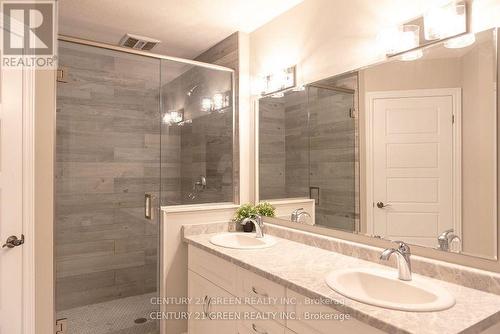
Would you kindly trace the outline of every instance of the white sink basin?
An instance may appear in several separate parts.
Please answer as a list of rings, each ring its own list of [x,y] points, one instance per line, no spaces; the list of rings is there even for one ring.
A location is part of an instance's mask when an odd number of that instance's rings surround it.
[[[220,246],[228,248],[241,249],[256,249],[272,247],[276,244],[276,239],[271,236],[266,235],[262,238],[256,238],[256,233],[222,233],[213,236],[210,240],[211,243]]]
[[[403,311],[424,312],[445,310],[451,307],[455,304],[455,299],[447,290],[420,276],[414,275],[412,281],[404,281],[397,279],[397,270],[369,269],[345,269],[332,272],[326,276],[326,282],[332,289],[345,296],[360,302],[386,308]]]

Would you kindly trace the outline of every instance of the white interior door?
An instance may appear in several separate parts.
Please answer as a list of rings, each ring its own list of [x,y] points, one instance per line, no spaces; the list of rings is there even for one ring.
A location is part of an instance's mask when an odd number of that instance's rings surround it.
[[[375,93],[371,94],[370,106],[372,123],[372,175],[371,179],[373,192],[372,233],[391,240],[400,240],[410,243],[436,248],[438,235],[447,229],[454,228],[459,233],[454,220],[460,216],[454,213],[454,205],[454,152],[454,109],[459,102],[457,98],[457,90],[451,89],[449,95],[442,90],[430,91],[384,92],[379,96]]]
[[[4,246],[9,236],[21,237],[23,217],[23,166],[22,162],[23,148],[23,71],[19,69],[6,70],[2,67],[0,81],[1,88],[0,105],[0,244]],[[0,249],[0,334],[23,334],[23,310],[22,306],[23,294],[23,277],[22,273],[23,263],[23,246],[17,246],[12,248],[4,247]]]

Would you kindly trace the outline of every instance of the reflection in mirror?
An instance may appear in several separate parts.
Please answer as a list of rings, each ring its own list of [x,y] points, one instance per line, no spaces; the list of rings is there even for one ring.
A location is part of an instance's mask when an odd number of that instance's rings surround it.
[[[259,131],[260,145],[260,198],[265,199],[310,197],[315,200],[314,210],[315,224],[332,228],[355,231],[359,215],[355,176],[356,156],[354,106],[357,83],[356,75],[338,80],[309,86],[305,90],[288,92],[281,96],[272,96],[261,99],[259,111],[260,123]]]
[[[445,42],[423,49],[421,58],[411,61],[394,59],[362,69],[352,74],[325,79],[306,86],[305,90],[287,92],[279,96],[261,98],[259,102],[259,199],[264,200],[295,198],[312,198],[313,221],[304,221],[310,225],[343,230],[391,240],[401,240],[424,247],[493,259],[497,257],[497,61],[497,31],[493,29],[476,34],[474,43],[468,46]]]

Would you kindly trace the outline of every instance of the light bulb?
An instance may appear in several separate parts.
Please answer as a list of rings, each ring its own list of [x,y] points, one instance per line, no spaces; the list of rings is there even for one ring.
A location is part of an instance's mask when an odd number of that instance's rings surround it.
[[[213,95],[213,105],[215,110],[219,110],[223,108],[224,106],[224,98],[222,94],[218,93]]]
[[[424,34],[426,40],[435,40],[450,37],[465,32],[466,28],[466,8],[464,4],[457,4],[453,2],[448,5],[441,7],[435,7],[429,10],[424,16]]]
[[[201,110],[206,112],[207,111],[211,111],[212,109],[212,100],[210,98],[206,97],[201,99]]]
[[[447,48],[454,49],[463,48],[471,45],[475,43],[476,39],[475,38],[475,34],[471,33],[465,35],[450,39],[445,42],[444,45]]]

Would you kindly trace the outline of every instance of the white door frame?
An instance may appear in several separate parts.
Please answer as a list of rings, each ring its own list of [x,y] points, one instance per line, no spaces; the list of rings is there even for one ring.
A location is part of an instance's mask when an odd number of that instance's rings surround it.
[[[382,99],[404,97],[422,97],[427,96],[431,97],[448,96],[452,96],[453,103],[452,110],[454,118],[453,129],[453,153],[453,174],[452,179],[453,189],[452,193],[453,217],[452,221],[455,235],[456,234],[461,238],[462,234],[461,213],[461,184],[462,186],[461,177],[462,127],[461,123],[462,117],[462,92],[461,88],[445,88],[441,89],[424,89],[412,90],[390,91],[378,91],[366,93],[365,102],[366,113],[365,118],[365,135],[366,141],[365,145],[366,169],[366,187],[367,195],[365,204],[367,223],[367,235],[373,235],[374,228],[373,224],[374,204],[374,190],[373,183],[374,179],[373,146],[373,121],[374,101],[378,99]]]
[[[22,334],[35,334],[35,246],[34,203],[35,151],[34,132],[35,120],[35,69],[25,67],[23,68],[6,70],[1,68],[0,84],[7,86],[2,87],[2,105],[10,108],[10,112],[22,112],[22,143],[13,143],[14,150],[19,150],[22,155],[22,183],[17,185],[22,193],[22,220],[19,224],[16,235],[24,234],[26,242],[21,246],[22,255]],[[19,80],[22,79],[22,91],[11,90],[7,87],[9,80]],[[2,234],[2,245],[5,240],[6,236]],[[9,160],[2,163],[8,164]],[[9,198],[5,195],[4,200]]]

